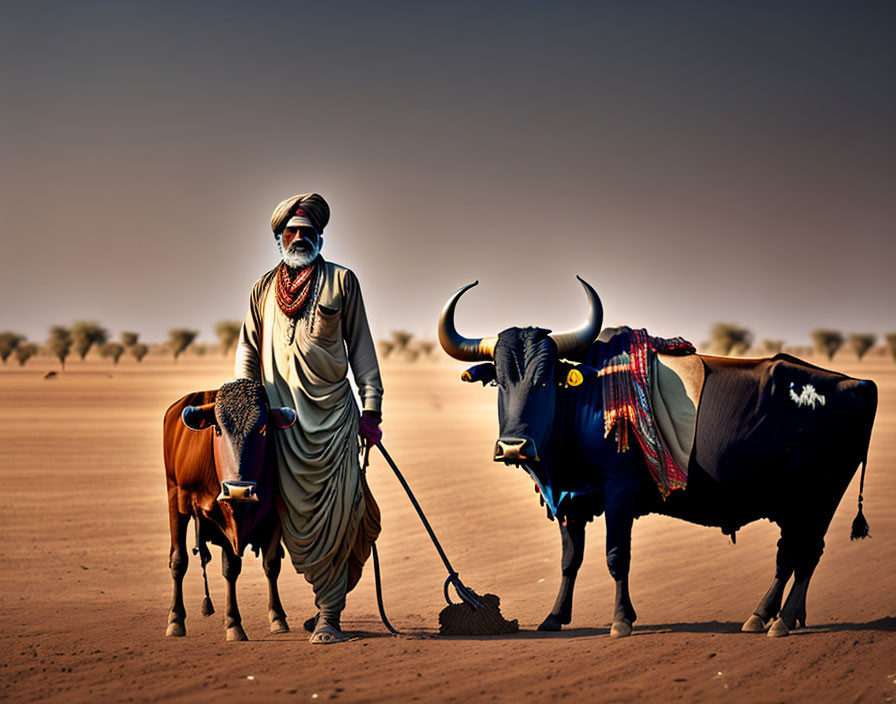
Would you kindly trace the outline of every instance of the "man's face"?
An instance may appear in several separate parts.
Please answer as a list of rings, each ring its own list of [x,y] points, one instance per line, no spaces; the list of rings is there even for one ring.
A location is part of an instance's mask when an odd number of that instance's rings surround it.
[[[286,228],[282,234],[281,243],[284,260],[288,266],[295,268],[303,268],[312,262],[318,255],[322,239],[313,228],[306,227]]]
[[[284,249],[288,249],[293,242],[302,243],[309,251],[313,249],[319,238],[318,234],[312,228],[306,227],[300,227],[296,228],[286,228],[283,233],[282,240]],[[301,245],[297,244],[297,247]]]

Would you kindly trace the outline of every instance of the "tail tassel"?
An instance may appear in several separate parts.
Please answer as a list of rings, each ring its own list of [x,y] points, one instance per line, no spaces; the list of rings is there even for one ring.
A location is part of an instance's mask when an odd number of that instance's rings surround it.
[[[206,617],[213,615],[215,611],[211,600],[209,596],[205,596],[202,601],[201,608],[201,614]]]
[[[863,514],[862,503],[860,500],[859,505],[858,512],[852,524],[850,539],[853,540],[863,539],[870,536],[869,530],[869,526]]]

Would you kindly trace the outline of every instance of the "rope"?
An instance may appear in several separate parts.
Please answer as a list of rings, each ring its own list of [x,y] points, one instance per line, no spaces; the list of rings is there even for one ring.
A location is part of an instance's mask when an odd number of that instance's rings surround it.
[[[395,635],[400,635],[400,632],[395,629],[389,621],[385,613],[382,592],[381,576],[377,549],[375,542],[372,546],[372,552],[374,567],[375,585],[378,609],[382,622],[389,632]]]
[[[375,587],[378,609],[382,622],[389,632],[396,636],[401,634],[394,628],[389,621],[385,613],[382,590],[381,573],[376,542],[374,541],[372,545],[372,553],[374,569]],[[370,443],[366,440],[362,440],[364,456],[361,468],[362,476],[366,474],[369,463]]]

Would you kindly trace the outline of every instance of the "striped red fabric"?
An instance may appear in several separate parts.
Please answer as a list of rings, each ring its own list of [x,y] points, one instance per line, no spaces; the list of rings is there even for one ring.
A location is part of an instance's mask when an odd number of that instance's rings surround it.
[[[643,451],[651,475],[664,499],[675,489],[685,489],[687,482],[687,467],[681,468],[671,455],[655,422],[651,397],[650,370],[656,353],[673,354],[694,354],[696,350],[692,344],[680,337],[669,339],[651,337],[646,330],[623,327],[616,339],[618,344],[603,361],[599,369],[602,385],[605,438],[615,430],[618,450],[624,452],[630,450],[630,432],[634,434]]]

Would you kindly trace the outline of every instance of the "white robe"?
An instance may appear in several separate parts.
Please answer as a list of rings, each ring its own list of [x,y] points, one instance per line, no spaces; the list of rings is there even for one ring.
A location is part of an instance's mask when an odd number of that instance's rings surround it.
[[[365,511],[358,457],[358,410],[346,375],[350,364],[365,410],[380,411],[382,388],[373,340],[369,330],[358,281],[352,271],[326,261],[303,318],[291,321],[280,309],[276,300],[276,270],[266,273],[253,287],[248,313],[240,334],[235,363],[235,375],[262,381],[271,406],[289,406],[297,412],[298,422],[288,430],[273,430],[282,503],[280,509],[284,541],[295,569],[313,585],[318,608],[326,615],[336,614],[344,608],[346,587],[346,562]]]

